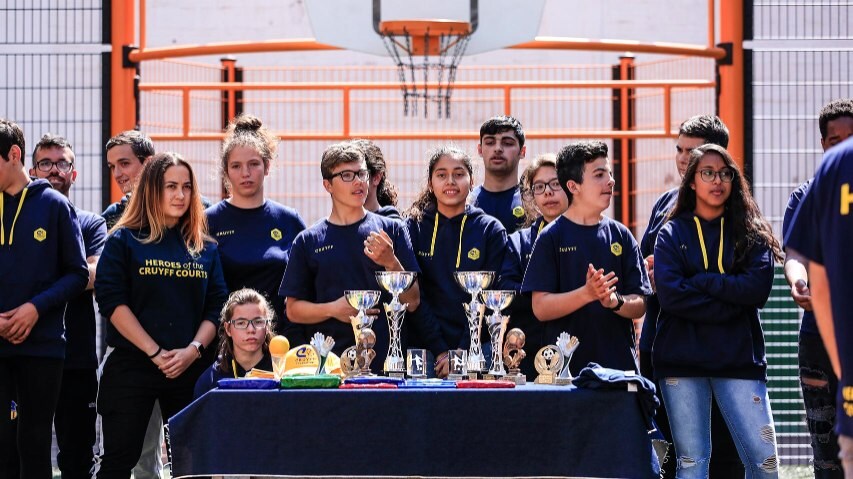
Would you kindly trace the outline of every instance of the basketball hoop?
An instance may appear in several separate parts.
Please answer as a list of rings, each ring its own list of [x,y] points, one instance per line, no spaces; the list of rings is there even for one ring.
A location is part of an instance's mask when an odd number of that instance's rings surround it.
[[[387,52],[397,66],[403,97],[405,115],[417,115],[418,104],[423,101],[424,118],[429,116],[429,103],[436,103],[438,118],[450,118],[450,100],[457,67],[466,49],[471,36],[477,28],[477,0],[471,0],[471,22],[440,19],[432,20],[410,20],[380,21],[379,1],[374,0],[374,29],[382,38]],[[436,90],[432,93],[429,88],[430,84],[436,84]]]

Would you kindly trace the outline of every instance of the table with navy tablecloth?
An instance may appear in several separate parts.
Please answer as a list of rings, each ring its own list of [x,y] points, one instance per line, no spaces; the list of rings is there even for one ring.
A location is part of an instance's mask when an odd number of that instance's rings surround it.
[[[529,476],[611,477],[656,478],[658,467],[637,393],[618,390],[594,390],[530,384],[513,389],[287,390],[214,390],[204,395],[169,420],[173,478],[197,475],[228,475],[450,477]]]

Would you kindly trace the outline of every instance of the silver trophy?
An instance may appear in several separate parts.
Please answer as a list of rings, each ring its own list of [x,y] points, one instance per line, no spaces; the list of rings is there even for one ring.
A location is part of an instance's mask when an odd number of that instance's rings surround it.
[[[388,322],[390,339],[388,352],[384,364],[384,371],[391,377],[404,378],[406,369],[401,346],[401,329],[407,305],[399,301],[399,295],[409,289],[415,280],[416,273],[405,271],[378,271],[376,275],[377,282],[392,295],[392,302],[383,304]]]
[[[348,304],[358,310],[358,315],[350,317],[351,323],[355,337],[356,359],[357,363],[355,368],[358,376],[371,376],[370,364],[376,355],[373,349],[377,337],[371,327],[376,317],[366,314],[366,310],[374,308],[380,299],[381,291],[375,290],[346,290],[345,295]]]
[[[485,306],[479,302],[478,297],[480,293],[492,283],[495,273],[488,271],[458,271],[454,273],[455,280],[463,289],[471,295],[471,303],[463,303],[467,315],[470,339],[470,344],[468,352],[468,370],[469,376],[475,379],[478,373],[482,373],[485,369],[486,362],[480,345],[480,334],[483,316],[485,312]]]
[[[485,306],[493,311],[487,318],[487,324],[492,346],[491,362],[491,366],[488,372],[490,379],[502,378],[506,373],[502,357],[502,348],[504,336],[509,316],[502,315],[502,311],[510,305],[516,293],[512,290],[485,290],[479,293]]]
[[[563,366],[556,378],[555,383],[561,385],[568,385],[572,383],[572,375],[569,368],[569,364],[573,354],[579,346],[579,339],[575,336],[570,336],[567,332],[562,332],[558,337],[556,344],[563,356],[564,360]]]

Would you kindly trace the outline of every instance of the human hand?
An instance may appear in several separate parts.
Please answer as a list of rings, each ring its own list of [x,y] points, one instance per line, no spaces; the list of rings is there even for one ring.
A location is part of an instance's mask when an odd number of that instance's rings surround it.
[[[0,314],[0,323],[5,323],[0,326],[0,335],[13,344],[22,344],[27,338],[38,319],[38,312],[32,303],[27,302],[18,307],[6,312]]]
[[[398,262],[394,253],[393,242],[388,234],[384,230],[370,232],[364,243],[364,253],[373,261],[377,264],[386,268],[392,267]]]
[[[803,279],[798,279],[791,288],[791,295],[795,302],[806,311],[812,311],[811,297],[810,290],[807,284]]]
[[[350,317],[358,315],[358,310],[352,307],[346,299],[347,298],[343,296],[338,299],[330,303],[330,312],[329,316],[334,318],[344,323],[349,324],[351,323]],[[379,315],[380,311],[379,309],[374,308],[364,311],[368,315],[375,316]]]
[[[593,265],[589,263],[587,274],[587,278],[585,286],[587,293],[592,296],[590,300],[597,300],[601,302],[604,307],[613,302],[611,296],[616,290],[614,284],[619,281],[614,272],[605,274],[603,269],[595,269]]]
[[[163,357],[164,362],[158,366],[167,378],[174,379],[180,376],[198,357],[198,351],[194,346],[190,345],[186,347],[168,351],[157,357]]]
[[[435,362],[435,372],[437,377],[443,379],[447,377],[449,373],[449,352],[445,351],[438,356]]]
[[[652,290],[656,293],[656,286],[654,276],[654,255],[650,255],[645,258],[645,263],[650,282]]]

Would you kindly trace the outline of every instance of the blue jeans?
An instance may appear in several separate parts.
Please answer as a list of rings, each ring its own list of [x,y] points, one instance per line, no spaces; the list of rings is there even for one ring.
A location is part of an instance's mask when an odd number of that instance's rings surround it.
[[[661,383],[661,390],[670,421],[673,438],[678,456],[676,478],[707,478],[709,473],[709,462],[711,454],[711,401],[715,398],[735,443],[740,457],[745,466],[746,478],[778,478],[778,463],[776,447],[775,430],[766,385],[763,381],[722,378],[694,377],[667,377]]]

